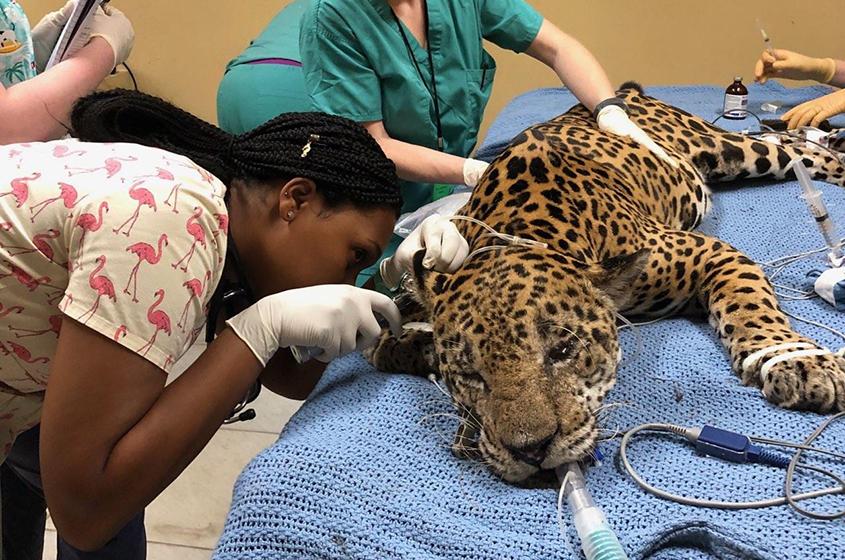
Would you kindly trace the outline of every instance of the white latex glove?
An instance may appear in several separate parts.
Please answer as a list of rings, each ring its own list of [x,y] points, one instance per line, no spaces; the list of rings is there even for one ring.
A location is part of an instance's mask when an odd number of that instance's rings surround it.
[[[284,291],[264,298],[226,322],[235,333],[252,351],[261,364],[265,366],[279,348],[295,346],[321,349],[322,353],[315,356],[319,361],[328,362],[337,357],[369,347],[378,339],[381,329],[376,317],[376,312],[387,320],[393,333],[398,336],[402,333],[400,312],[390,298],[377,292],[346,285],[324,285]]]
[[[609,105],[601,110],[597,117],[597,121],[599,128],[603,131],[621,136],[628,137],[649,150],[662,160],[677,169],[679,165],[675,159],[671,157],[644,132],[644,131],[631,121],[626,113],[621,107],[614,105]]]
[[[462,265],[469,252],[468,244],[455,225],[447,218],[435,214],[425,219],[399,246],[395,254],[391,257],[382,261],[380,265],[380,275],[386,286],[391,289],[397,289],[405,273],[412,271],[414,255],[421,250],[426,250],[422,265],[428,269],[434,269],[440,272],[454,272]]]
[[[115,67],[125,62],[129,55],[134,44],[134,30],[132,24],[121,11],[112,6],[108,5],[105,12],[101,7],[98,7],[90,23],[90,37],[102,37],[112,48],[115,59]]]
[[[75,4],[74,0],[69,0],[60,10],[48,13],[33,27],[31,33],[36,61],[36,66],[38,73],[43,72],[46,65],[58,40],[60,34],[69,19]]]
[[[464,184],[469,187],[475,187],[486,170],[490,165],[484,161],[468,158],[464,160],[463,169],[463,176]]]

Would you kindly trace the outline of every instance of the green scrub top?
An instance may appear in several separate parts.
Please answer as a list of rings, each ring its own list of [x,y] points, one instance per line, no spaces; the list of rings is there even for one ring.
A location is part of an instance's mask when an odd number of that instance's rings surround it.
[[[300,22],[308,6],[310,0],[295,0],[289,4],[276,15],[258,37],[252,41],[248,47],[228,64],[227,69],[242,64],[264,59],[283,58],[301,62],[299,44]]]
[[[391,138],[437,150],[436,119],[433,98],[429,91],[432,81],[427,52],[402,23],[423,78],[412,61],[387,0],[311,0],[302,21],[300,44],[306,87],[315,110],[335,114],[360,122],[382,121]],[[427,0],[429,19],[429,46],[433,56],[444,141],[444,152],[467,158],[475,146],[483,113],[491,92],[495,73],[495,61],[483,47],[482,38],[519,53],[527,50],[539,31],[544,17],[523,0]],[[431,201],[433,185],[403,182],[404,211],[411,211]]]

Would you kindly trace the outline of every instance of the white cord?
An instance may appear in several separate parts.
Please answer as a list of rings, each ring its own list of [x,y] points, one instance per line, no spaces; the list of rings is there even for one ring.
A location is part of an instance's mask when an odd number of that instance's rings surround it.
[[[482,221],[472,217],[463,215],[454,215],[448,218],[453,221],[466,221],[480,226],[486,230],[490,236],[504,240],[513,245],[531,246],[547,248],[549,244],[509,234],[501,233],[496,230]]]
[[[569,538],[568,527],[563,515],[563,505],[565,489],[572,471],[568,471],[564,477],[559,489],[557,503],[557,518],[559,529],[567,547],[573,554],[573,558],[579,557]]]
[[[797,462],[802,451],[816,451],[808,445],[828,427],[830,423],[839,418],[845,416],[845,412],[841,412],[829,418],[801,445],[792,443],[787,446],[797,448],[786,474],[784,496],[772,499],[741,502],[732,502],[700,499],[676,494],[656,487],[644,480],[631,464],[627,452],[627,447],[632,437],[643,430],[680,435],[686,435],[689,429],[669,424],[655,423],[642,424],[627,431],[622,438],[620,446],[620,459],[625,470],[642,489],[660,498],[686,505],[708,508],[736,510],[763,508],[788,504],[801,514],[818,519],[836,519],[845,517],[845,510],[830,514],[820,514],[808,511],[800,507],[795,507],[795,502],[834,494],[845,494],[845,480],[829,471]],[[792,493],[792,476],[796,467],[820,473],[831,478],[837,482],[837,486],[796,495]],[[779,441],[749,436],[750,440],[773,445],[782,445]],[[841,458],[840,454],[823,450],[828,454]]]
[[[791,313],[785,310],[782,310],[784,314],[796,320],[828,331],[840,337],[845,341],[845,333],[828,326],[821,323],[804,318]]]

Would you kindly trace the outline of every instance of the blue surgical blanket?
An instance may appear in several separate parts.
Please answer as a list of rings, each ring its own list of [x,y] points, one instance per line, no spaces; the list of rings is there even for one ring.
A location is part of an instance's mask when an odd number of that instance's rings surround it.
[[[235,487],[231,509],[214,557],[218,560],[242,560],[280,558],[361,559],[389,558],[522,559],[581,558],[571,523],[562,537],[556,518],[555,491],[523,489],[504,484],[477,464],[453,458],[448,449],[456,423],[447,400],[432,383],[415,377],[377,373],[357,355],[334,361],[306,404],[287,425],[277,443],[258,455],[244,470]],[[625,357],[609,401],[623,403],[604,424],[610,431],[652,421],[697,426],[707,423],[750,434],[801,441],[824,418],[820,415],[782,410],[765,402],[758,389],[743,387],[730,369],[726,355],[707,322],[675,318],[621,333]],[[734,512],[692,508],[657,499],[641,491],[618,466],[618,443],[604,443],[605,463],[588,471],[588,485],[632,559],[841,559],[845,553],[845,522],[808,521],[786,507]],[[824,244],[799,194],[798,183],[746,182],[715,188],[713,210],[701,230],[727,240],[759,262],[820,247]],[[698,456],[688,446],[672,438],[646,437],[631,444],[631,459],[646,479],[661,487],[702,498],[729,500],[762,499],[782,492],[784,472],[768,467],[732,464]],[[489,158],[524,127],[561,113],[575,102],[563,89],[533,91],[514,100],[497,119],[479,153]],[[649,87],[647,93],[711,120],[721,105],[722,88],[708,87]],[[795,103],[823,93],[824,88],[786,89],[773,83],[764,87],[751,86],[750,110],[758,110],[761,102],[775,100]],[[818,299],[781,302],[785,310],[845,330],[845,317]],[[806,273],[824,264],[819,258],[794,265],[778,276],[778,283],[801,289],[812,289]],[[820,183],[832,216],[845,228],[845,190]],[[844,341],[820,328],[798,323],[796,329],[837,350]],[[822,446],[845,449],[845,425],[836,423],[817,443]],[[809,507],[843,507],[844,498],[822,498]],[[724,123],[733,128],[754,127],[750,121]]]

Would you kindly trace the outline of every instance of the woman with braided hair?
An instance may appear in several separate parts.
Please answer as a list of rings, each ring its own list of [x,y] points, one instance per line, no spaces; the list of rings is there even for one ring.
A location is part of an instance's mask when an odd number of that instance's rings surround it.
[[[59,534],[59,558],[144,558],[143,509],[188,465],[257,380],[275,392],[300,400],[308,395],[329,359],[369,346],[380,333],[379,317],[398,330],[400,314],[389,297],[351,286],[361,269],[374,263],[387,244],[402,203],[394,167],[364,127],[343,118],[313,113],[284,114],[245,134],[235,137],[155,97],[119,90],[83,97],[71,114],[71,128],[78,141],[3,146],[0,155],[0,220],[4,225],[0,250],[0,332],[7,333],[0,344],[0,459],[2,475],[4,557],[18,559],[41,558],[45,509],[48,505]],[[453,272],[467,255],[467,244],[449,221],[433,219],[408,240],[393,262],[395,274],[404,273],[416,251],[425,250],[425,265]],[[208,323],[213,343],[176,381],[164,387],[168,372]],[[319,362],[298,364],[290,348],[309,348]]]

